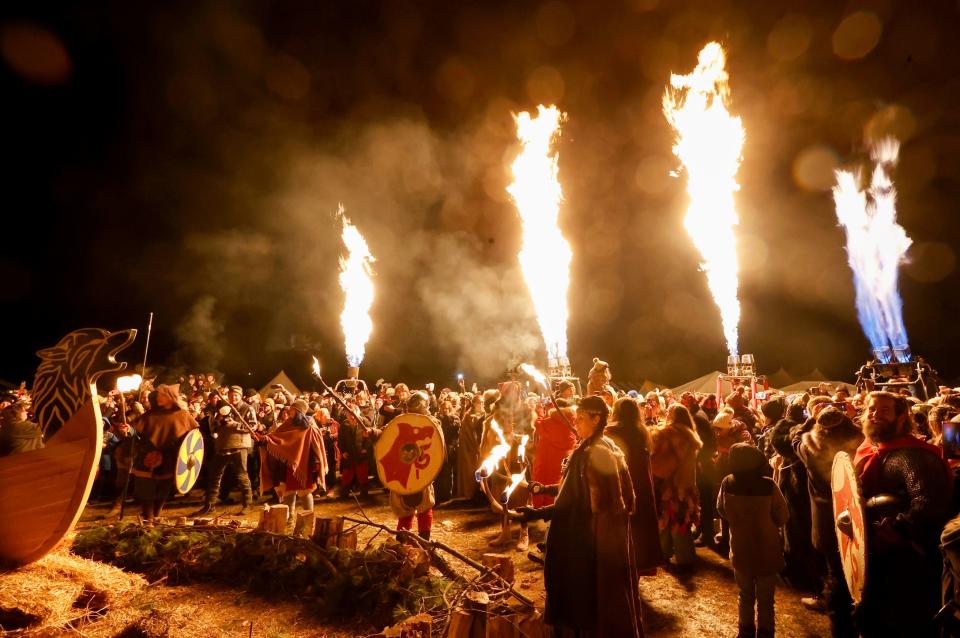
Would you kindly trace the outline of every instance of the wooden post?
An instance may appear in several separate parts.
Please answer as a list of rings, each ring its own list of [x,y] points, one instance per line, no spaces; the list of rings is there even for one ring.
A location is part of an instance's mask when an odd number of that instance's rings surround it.
[[[485,568],[490,568],[492,572],[498,575],[512,585],[515,581],[515,572],[513,560],[508,554],[492,553],[482,554],[481,563]],[[488,575],[482,580],[486,582],[497,580]]]
[[[432,617],[428,614],[419,614],[408,618],[403,621],[384,630],[381,635],[385,638],[431,638]]]
[[[301,512],[297,512],[293,535],[299,537],[308,538],[312,538],[314,533],[315,519],[315,512],[311,510],[312,511]]]
[[[314,542],[323,547],[343,547],[340,544],[343,533],[344,520],[341,516],[334,518],[317,518],[314,529],[313,538]],[[354,544],[353,549],[356,549],[356,534],[354,530]]]
[[[259,527],[262,531],[280,534],[284,534],[286,531],[288,512],[288,506],[284,504],[266,506],[262,512]]]
[[[482,591],[469,591],[464,598],[464,607],[473,617],[469,634],[470,638],[486,638],[486,628],[488,617],[488,609],[490,605],[489,595]]]
[[[492,614],[486,618],[486,625],[485,638],[519,638],[520,634],[518,630],[517,616]]]
[[[462,610],[457,610],[452,612],[446,636],[445,638],[471,638],[471,626],[473,622],[473,615],[469,612]]]
[[[356,551],[358,546],[358,536],[356,530],[348,530],[350,531],[341,532],[338,537],[336,546],[342,549],[346,549]]]

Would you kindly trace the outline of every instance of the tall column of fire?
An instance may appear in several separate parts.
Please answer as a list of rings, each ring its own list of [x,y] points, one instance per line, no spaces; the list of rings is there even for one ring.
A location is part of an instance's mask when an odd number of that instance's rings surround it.
[[[719,43],[711,42],[700,51],[696,68],[688,75],[672,75],[663,99],[663,114],[676,132],[676,141],[673,149],[687,176],[688,210],[683,224],[703,259],[701,266],[707,277],[708,287],[720,312],[723,330],[729,353],[734,358],[738,353],[738,325],[741,311],[738,296],[738,267],[734,227],[738,222],[733,194],[740,189],[736,179],[745,134],[739,117],[732,116],[728,110],[729,90],[724,51]]]
[[[904,229],[896,223],[896,191],[889,172],[898,160],[899,142],[889,136],[872,145],[871,157],[875,164],[869,185],[865,190],[861,188],[861,174],[857,171],[836,171],[837,182],[833,194],[838,220],[846,232],[848,260],[854,276],[856,307],[863,331],[870,341],[877,360],[888,364],[894,359],[904,363],[910,361],[911,353],[902,316],[902,301],[898,292],[898,269],[911,242]]]
[[[374,287],[372,277],[372,263],[375,261],[364,238],[356,227],[349,221],[341,205],[338,214],[342,221],[342,239],[347,251],[340,259],[340,268],[339,283],[345,294],[344,306],[341,315],[341,323],[345,339],[345,346],[349,378],[356,380],[359,376],[359,367],[365,355],[365,348],[373,327],[370,312],[374,297]]]
[[[558,177],[558,154],[551,148],[557,136],[563,115],[555,106],[546,107],[540,104],[536,118],[525,111],[516,116],[517,134],[523,148],[511,166],[514,181],[507,189],[516,206],[522,223],[522,246],[518,259],[533,302],[538,322],[545,342],[551,376],[570,376],[570,367],[567,352],[567,338],[569,270],[572,254],[570,247],[560,231],[558,220],[562,193]]]

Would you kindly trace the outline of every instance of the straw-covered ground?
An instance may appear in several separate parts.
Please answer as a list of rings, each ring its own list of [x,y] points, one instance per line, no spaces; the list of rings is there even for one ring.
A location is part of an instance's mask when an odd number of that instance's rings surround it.
[[[71,635],[95,637],[123,636],[128,638],[174,636],[254,636],[265,637],[364,636],[380,630],[361,617],[334,625],[322,624],[309,608],[292,599],[267,598],[220,583],[200,582],[171,585],[165,581],[150,583],[141,576],[101,563],[71,555],[68,543],[38,563],[12,572],[0,573],[0,626],[6,629],[21,627],[2,635],[44,636]],[[733,636],[736,632],[736,588],[729,563],[709,550],[698,549],[699,562],[694,575],[685,578],[664,570],[641,581],[647,636]],[[489,550],[488,541],[497,533],[498,521],[484,508],[449,507],[435,510],[434,538],[476,559]],[[778,636],[804,638],[830,634],[826,617],[806,610],[799,602],[801,593],[782,586],[777,593]],[[523,553],[512,551],[518,572],[517,589],[542,607],[544,596],[541,569]],[[373,520],[391,526],[395,521],[382,493],[363,504],[363,512]],[[318,501],[319,516],[360,515],[360,508],[355,501]],[[195,495],[174,500],[164,513],[171,518],[187,514],[200,504]],[[89,505],[78,528],[102,524],[106,507]],[[253,526],[259,515],[235,516],[238,506],[221,506],[217,513]],[[450,564],[471,578],[477,572],[451,557]],[[375,529],[361,528],[360,544],[374,537]],[[543,529],[533,528],[531,541],[543,539]],[[128,521],[134,518],[135,507],[128,507]]]

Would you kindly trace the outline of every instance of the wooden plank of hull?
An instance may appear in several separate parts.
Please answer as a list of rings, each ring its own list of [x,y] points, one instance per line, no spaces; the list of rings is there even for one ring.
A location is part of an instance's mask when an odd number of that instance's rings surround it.
[[[98,402],[89,399],[61,428],[42,449],[0,458],[0,540],[0,562],[15,565],[27,564],[42,557],[61,541],[77,522],[87,502],[99,463],[102,444],[102,422]],[[95,386],[91,386],[91,398],[96,396]]]

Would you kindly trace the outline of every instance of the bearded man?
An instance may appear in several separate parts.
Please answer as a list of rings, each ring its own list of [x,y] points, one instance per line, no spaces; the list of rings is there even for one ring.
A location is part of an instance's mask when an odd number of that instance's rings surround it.
[[[909,406],[904,397],[886,392],[873,392],[868,395],[862,421],[865,439],[858,449],[854,461],[867,511],[868,531],[867,578],[862,600],[857,612],[857,623],[862,636],[935,636],[931,621],[938,609],[941,561],[939,549],[939,536],[948,518],[952,484],[951,476],[940,449],[915,437]]]

